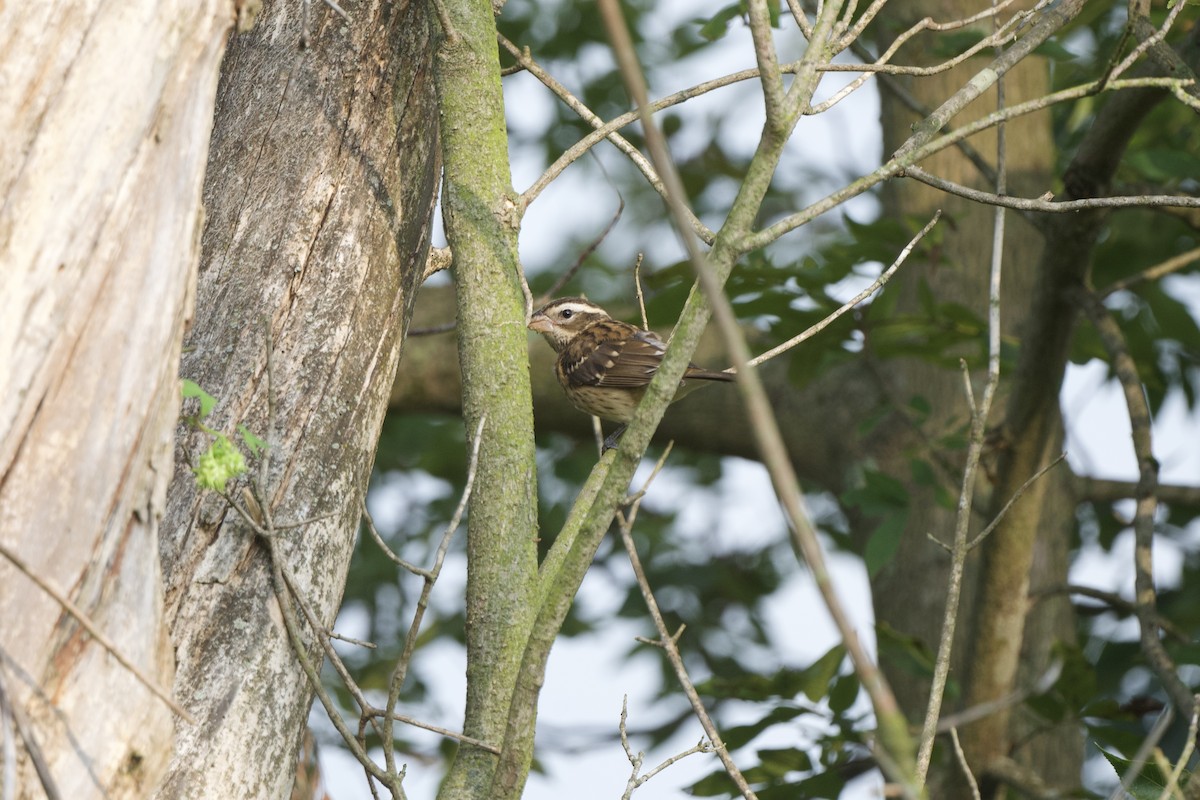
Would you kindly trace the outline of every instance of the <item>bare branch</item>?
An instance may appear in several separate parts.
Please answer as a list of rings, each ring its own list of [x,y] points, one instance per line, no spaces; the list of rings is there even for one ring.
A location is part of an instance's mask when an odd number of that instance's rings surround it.
[[[1100,89],[1096,81],[1055,92],[994,112],[939,137],[913,136],[908,142],[923,142],[912,146],[902,157],[895,157],[868,174],[794,214],[788,216],[739,241],[740,250],[750,250],[766,246],[787,233],[807,223],[850,199],[867,191],[883,181],[904,173],[906,169],[931,155],[1003,122],[1033,113],[1061,102],[1092,95]],[[1111,82],[1104,90],[1143,88],[1166,88],[1176,85],[1191,85],[1191,81],[1159,78],[1135,78]]]
[[[649,329],[648,321],[640,273],[640,269],[643,261],[643,254],[639,253],[636,259],[634,269],[635,288],[644,331]]]
[[[1040,469],[1032,476],[1023,483],[1001,509],[994,519],[969,543],[969,550],[977,548],[1000,524],[1016,501],[1037,481],[1066,458],[1066,453],[1062,453],[1055,459]]]
[[[372,650],[377,649],[377,645],[372,642],[358,639],[340,634],[332,630],[326,629],[326,635],[331,638],[368,649]]]
[[[558,277],[549,289],[536,301],[534,305],[539,305],[558,296],[563,287],[572,279],[582,266],[586,258],[593,253],[608,235],[622,216],[625,206],[625,201],[618,191],[618,207],[606,227],[589,244],[579,255],[571,267]],[[604,169],[600,163],[600,170]]]
[[[957,760],[968,783],[974,800],[982,800],[978,784],[969,766],[962,748],[956,728],[951,728],[950,733],[954,750]]]
[[[1104,298],[1116,292],[1126,290],[1143,282],[1155,280],[1184,268],[1200,260],[1200,246],[1167,259],[1155,265],[1126,278],[1118,281],[1098,292],[1099,298]]]
[[[488,752],[498,755],[500,754],[500,748],[486,742],[446,728],[431,724],[406,715],[394,712],[389,716],[392,720],[435,733],[447,738],[473,745]],[[373,709],[368,710],[368,716],[387,717],[387,712],[382,709]]]
[[[622,542],[628,554],[635,578],[659,636],[658,644],[664,651],[678,680],[710,742],[713,750],[718,756],[727,772],[744,798],[753,800],[756,796],[740,770],[732,760],[714,723],[704,706],[684,664],[674,636],[669,631],[645,574],[632,537],[632,529],[642,497],[657,473],[657,468],[647,480],[631,506],[628,516],[618,513],[618,527]],[[631,753],[622,727],[623,739],[627,753]],[[640,765],[640,757],[635,765],[635,774]]]
[[[1043,587],[1031,593],[1031,600],[1047,596],[1064,593],[1074,595],[1079,595],[1100,601],[1115,611],[1132,616],[1137,614],[1136,604],[1127,600],[1116,593],[1076,584],[1064,584]],[[1165,617],[1156,614],[1155,624],[1167,634],[1183,645],[1191,642],[1191,636]]]
[[[749,25],[760,75],[760,81],[763,91],[768,126],[786,125],[784,106],[785,94],[777,55],[775,51],[769,14],[764,0],[748,0]]]
[[[1178,790],[1180,778],[1195,749],[1197,735],[1200,724],[1200,696],[1194,696],[1194,705],[1188,729],[1188,734],[1182,751],[1174,768],[1171,772],[1169,780],[1159,797],[1159,800],[1169,800]]]
[[[696,745],[682,752],[668,758],[643,776],[638,776],[645,757],[644,752],[633,753],[628,740],[627,723],[627,694],[623,698],[619,726],[620,738],[623,748],[632,767],[631,775],[627,782],[625,791],[622,796],[622,800],[630,800],[634,791],[661,772],[675,763],[691,755],[699,753],[710,753],[714,751],[713,744],[702,740]]]
[[[392,771],[386,771],[375,763],[355,735],[347,727],[335,702],[323,686],[318,671],[308,653],[294,609],[289,599],[290,594],[283,573],[283,557],[278,551],[278,541],[272,536],[265,536],[260,539],[267,548],[272,569],[272,585],[284,624],[298,661],[317,697],[324,708],[328,717],[352,754],[370,775],[388,787],[394,797],[398,800],[404,796],[398,776]]]
[[[1155,33],[1141,41],[1111,72],[1111,77],[1118,77],[1131,67],[1141,56],[1153,47],[1164,40],[1167,33],[1174,24],[1186,3],[1176,3],[1170,10],[1162,25]]]
[[[747,345],[717,275],[689,232],[682,185],[651,114],[643,77],[615,0],[602,0],[601,9],[628,89],[639,109],[650,153],[669,190],[666,196],[671,217],[696,272],[699,283],[713,311],[739,376],[738,385],[755,431],[756,440],[777,495],[788,514],[797,547],[806,560],[875,709],[879,739],[886,754],[898,764],[900,771],[893,776],[912,794],[912,744],[905,719],[886,680],[865,651],[830,580],[823,552],[807,513],[796,477],[781,439],[778,426],[756,370],[745,368],[750,357]],[[749,169],[744,187],[729,215],[721,236],[747,233],[790,130],[790,126],[763,139],[771,144],[760,148]],[[791,126],[797,117],[792,112],[809,104],[816,85],[816,63],[826,61],[829,37],[840,6],[838,0],[826,0],[802,66],[788,92],[788,107],[783,116]],[[747,237],[743,237],[738,247],[744,252]],[[713,742],[721,753],[718,739]]]
[[[52,598],[71,616],[106,650],[141,683],[152,693],[166,704],[178,717],[191,724],[195,724],[196,720],[174,700],[171,695],[137,665],[127,658],[107,636],[97,626],[86,613],[48,581],[32,570],[26,562],[5,544],[0,541],[0,554],[48,595]]]
[[[48,800],[60,800],[61,796],[44,754],[36,738],[29,721],[24,712],[16,703],[12,702],[5,690],[2,673],[0,673],[0,706],[3,710],[6,720],[11,719],[22,742],[37,775],[39,783]],[[10,759],[6,751],[6,770],[15,764],[15,747],[12,747],[13,755]],[[9,741],[6,735],[6,746]],[[6,775],[6,789],[8,782]]]
[[[526,51],[520,49],[502,35],[497,34],[499,43],[523,66],[583,119],[597,129],[602,130],[606,127],[603,121],[560,83],[539,66]],[[615,132],[621,125],[597,138],[607,138],[635,164],[655,190],[664,195],[667,190],[648,160],[627,140]],[[523,212],[554,178],[570,163],[583,154],[590,146],[577,149],[578,145],[565,154],[521,195],[518,202],[519,214]],[[712,233],[695,216],[688,222],[691,228],[711,242]]]
[[[1000,304],[1004,241],[1005,217],[1002,209],[998,209],[994,218],[988,300],[988,366],[984,389],[979,404],[975,403],[968,376],[964,372],[971,418],[966,461],[964,466],[951,553],[952,559],[941,631],[933,678],[916,761],[917,784],[923,786],[927,776],[948,675],[959,609],[966,558],[970,551],[968,540],[976,481],[976,473],[985,443],[986,430],[992,404],[1000,380]],[[1002,124],[998,129],[996,192],[1004,193],[1007,181],[1005,128]],[[1002,79],[998,82],[997,105],[1003,111],[1005,98]],[[962,760],[964,770],[970,775],[964,756]],[[956,748],[958,744],[956,730],[953,734]]]
[[[805,39],[810,39],[812,35],[812,27],[803,8],[801,6],[799,0],[787,0],[788,7],[797,25],[800,29]]]
[[[1200,207],[1200,198],[1174,195],[1140,195],[1082,199],[1067,201],[1055,201],[1045,196],[1035,199],[1018,198],[974,189],[933,175],[919,167],[907,167],[900,174],[951,194],[981,203],[1017,210],[1056,213],[1072,213],[1085,209],[1169,206],[1167,207]]]
[[[930,232],[942,216],[939,209],[931,219],[901,251],[894,262],[870,285],[829,315],[797,336],[748,361],[746,366],[755,367],[791,349],[818,334],[839,318],[866,299],[884,285],[904,262],[919,242]]]
[[[392,722],[396,715],[396,707],[416,645],[420,629],[433,587],[439,577],[450,542],[465,512],[476,478],[480,451],[486,419],[486,413],[480,419],[472,438],[470,459],[463,493],[453,515],[444,532],[435,555],[433,567],[417,572],[425,579],[403,647],[390,680],[384,723],[385,753],[390,753],[393,747]]]
[[[1082,308],[1099,334],[1124,392],[1135,454],[1139,465],[1139,476],[1134,523],[1135,543],[1135,586],[1142,650],[1148,664],[1162,683],[1175,706],[1190,717],[1194,706],[1193,695],[1177,674],[1176,667],[1159,638],[1156,623],[1156,590],[1154,582],[1152,558],[1158,465],[1152,451],[1152,436],[1150,411],[1136,367],[1119,326],[1099,299],[1091,292],[1081,289],[1074,293],[1074,298]]]
[[[939,64],[925,67],[894,65],[888,63],[900,47],[920,32],[928,30],[937,32],[955,30],[995,16],[1000,7],[990,7],[972,16],[947,23],[936,23],[929,16],[919,21],[898,36],[878,59],[866,64],[827,64],[821,71],[834,72],[861,72],[862,74],[822,103],[808,110],[806,114],[817,114],[831,107],[859,88],[875,74],[927,76],[950,70],[987,48],[1012,41],[1015,37],[1015,31],[1029,18],[1047,4],[1049,0],[1040,0],[1038,6],[1032,9],[1018,11],[1003,27],[975,43],[958,55]],[[877,0],[871,8],[877,11],[886,0]],[[844,47],[849,45],[849,35],[839,46]],[[1010,4],[1013,0],[1004,0],[1004,5]]]
[[[1099,503],[1110,503],[1124,499],[1130,499],[1137,496],[1137,484],[1132,482],[1086,477],[1077,477],[1075,491],[1082,499]],[[1186,506],[1200,506],[1200,486],[1193,486],[1173,484],[1160,484],[1157,493],[1161,502]]]
[[[916,151],[932,139],[946,123],[989,88],[1010,69],[1023,60],[1052,35],[1077,15],[1084,5],[1084,0],[1064,0],[1055,6],[1040,10],[1036,22],[1021,39],[981,70],[969,81],[928,117],[914,126],[914,134],[901,147],[894,156],[900,158]]]

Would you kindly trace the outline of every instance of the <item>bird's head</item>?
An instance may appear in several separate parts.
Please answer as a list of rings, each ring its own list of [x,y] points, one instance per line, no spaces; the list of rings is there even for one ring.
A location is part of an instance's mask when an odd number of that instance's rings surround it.
[[[554,300],[534,312],[528,324],[529,329],[542,334],[556,352],[560,351],[576,336],[591,325],[610,318],[609,314],[598,306],[583,298],[577,297],[567,297]]]

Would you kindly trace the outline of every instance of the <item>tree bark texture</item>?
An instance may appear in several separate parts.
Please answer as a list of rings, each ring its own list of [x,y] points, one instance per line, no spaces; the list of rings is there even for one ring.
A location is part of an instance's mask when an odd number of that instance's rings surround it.
[[[9,3],[0,8],[0,323],[0,543],[81,609],[125,657],[169,691],[175,661],[164,619],[157,539],[171,470],[171,443],[180,403],[177,373],[182,333],[190,316],[202,218],[200,200],[218,72],[233,7],[215,2]],[[174,726],[173,713],[49,596],[0,557],[0,685],[23,719],[22,734],[45,757],[48,779],[62,798],[142,798],[166,768]],[[19,762],[18,796],[39,798],[48,792],[24,749]]]
[[[270,470],[263,494],[277,525],[322,518],[280,533],[279,550],[323,624],[331,627],[340,601],[384,411],[428,250],[438,164],[428,4],[371,3],[354,7],[347,22],[321,4],[312,4],[311,48],[302,50],[299,4],[269,1],[252,32],[233,37],[224,61],[204,199],[208,212],[197,292],[196,324],[188,336],[181,371],[220,401],[206,424],[232,435],[241,424],[270,443]],[[219,495],[198,491],[188,465],[209,445],[208,435],[181,428],[161,545],[168,623],[178,652],[177,693],[199,724],[180,729],[169,770],[156,795],[163,798],[287,797],[295,774],[295,760],[312,695],[282,624],[265,547]],[[308,651],[319,659],[319,649],[310,637]]]
[[[997,532],[986,547],[993,550],[1000,541],[1005,552],[986,558],[975,552],[968,559],[950,678],[978,703],[1018,689],[1018,667],[1023,680],[1031,679],[1046,668],[1055,641],[1074,642],[1074,622],[1065,596],[1029,609],[1027,598],[1031,586],[1065,583],[1069,539],[1074,508],[1060,497],[1069,482],[1052,476],[1035,484],[1009,513],[1007,536]],[[941,508],[912,478],[908,460],[915,455],[952,465],[947,483],[957,495],[962,452],[939,451],[932,443],[968,423],[969,413],[959,371],[917,359],[893,359],[881,365],[883,379],[899,408],[916,394],[925,397],[933,411],[918,430],[906,421],[891,430],[905,433],[868,445],[886,473],[906,481],[913,501],[908,525],[896,556],[872,583],[878,620],[936,650],[944,607],[949,557],[925,538],[929,531],[948,543],[954,527],[954,511]],[[928,216],[935,207],[945,209],[949,224],[938,260],[915,264],[900,277],[898,313],[913,313],[920,307],[919,292],[926,286],[937,302],[961,303],[986,320],[991,246],[994,223],[993,209],[942,194],[914,181],[896,181],[884,195],[889,213]],[[1023,433],[1029,457],[996,470],[997,453],[987,454],[977,484],[973,530],[977,532],[1024,481],[1061,452],[1062,431],[1057,409],[1063,362],[1054,381],[1023,389],[1039,393],[1038,404],[1048,412],[1044,426]],[[1019,340],[1028,330],[1044,241],[1038,231],[1016,213],[1008,212],[1003,260],[1001,327],[1004,341]],[[1053,785],[1077,785],[1082,754],[1078,735],[1054,728],[1024,739],[1019,751],[1007,752],[1023,717],[1005,710],[994,716],[997,749],[1025,763]],[[1006,141],[1008,193],[1036,197],[1051,187],[1054,148],[1047,111],[1009,122]],[[925,106],[937,107],[985,64],[990,54],[938,75],[899,81]],[[1050,84],[1042,60],[1030,58],[1003,78],[1008,106],[1046,94]],[[895,151],[919,117],[883,86],[881,107],[885,154]],[[959,150],[949,148],[920,165],[940,177],[986,190],[994,190]],[[937,20],[963,17],[961,3],[933,1],[889,7],[885,13],[894,25],[907,25],[928,14]],[[928,694],[928,680],[895,668],[888,672],[911,719],[921,718]],[[930,796],[953,797],[966,790],[947,747],[930,780]],[[1003,424],[1012,389],[1010,375],[1002,373],[999,393],[993,405],[989,429]],[[994,89],[976,100],[951,126],[960,126],[997,108]],[[987,697],[972,693],[971,682],[998,665],[1004,671],[1003,689],[992,687]],[[969,141],[991,165],[996,165],[996,134],[992,130]],[[980,589],[987,581],[1005,580],[1009,590],[1000,596]],[[979,370],[973,376],[978,401],[985,375]],[[970,763],[982,772],[993,754]],[[1004,632],[981,641],[980,629]],[[929,590],[912,592],[916,580]],[[909,56],[921,63],[918,46]]]
[[[537,481],[526,342],[526,313],[517,248],[519,218],[512,184],[494,13],[489,3],[475,0],[449,0],[443,4],[436,70],[445,173],[442,207],[448,241],[453,251],[453,273],[457,303],[458,363],[461,367],[463,416],[468,432],[483,423],[476,479],[469,499],[467,537],[468,570],[465,615],[467,689],[463,733],[491,743],[503,742],[516,685],[537,608]],[[491,779],[498,759],[477,747],[460,747],[438,794],[444,800],[498,796]],[[504,776],[521,787],[528,771],[528,762],[518,773]]]

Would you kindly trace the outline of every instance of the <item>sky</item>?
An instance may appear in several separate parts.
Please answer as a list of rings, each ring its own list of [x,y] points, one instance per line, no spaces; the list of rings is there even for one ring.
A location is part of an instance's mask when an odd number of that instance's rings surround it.
[[[540,705],[539,740],[579,745],[569,756],[539,752],[548,772],[531,776],[525,795],[528,800],[620,798],[631,768],[618,742],[594,743],[616,731],[623,697],[628,695],[630,729],[649,726],[659,719],[660,707],[640,688],[657,686],[660,669],[650,652],[626,659],[631,638],[649,632],[645,624],[620,620],[605,633],[610,647],[564,639],[554,646]],[[1097,362],[1069,368],[1061,400],[1067,424],[1067,458],[1075,471],[1097,477],[1133,480],[1137,477],[1123,397],[1118,386],[1105,380],[1106,367]],[[762,467],[754,462],[726,458],[720,483],[702,498],[668,471],[655,482],[649,502],[686,505],[723,517],[717,547],[755,547],[787,537],[784,524]],[[815,154],[835,153],[845,169],[865,173],[879,162],[878,98],[870,84],[827,114],[805,119],[789,150],[783,173]],[[530,272],[550,268],[564,235],[590,236],[596,225],[595,192],[577,170],[570,169],[533,205],[524,220],[520,243],[522,259]],[[776,656],[789,665],[805,666],[838,641],[807,572],[796,568],[772,601],[767,615],[785,646]],[[1177,397],[1168,402],[1155,421],[1155,446],[1164,482],[1200,483],[1200,419]],[[699,57],[652,76],[652,94],[656,96],[753,64],[748,33],[735,22],[730,35]],[[461,727],[465,661],[457,647],[435,645],[423,650],[416,668],[439,677],[429,706],[441,712],[437,725]],[[427,476],[387,476],[370,498],[371,510],[382,530],[412,506],[450,490]],[[1073,568],[1072,579],[1132,596],[1131,536],[1107,553],[1084,554]],[[829,556],[834,579],[863,638],[873,645],[870,590],[859,559],[833,551]],[[696,755],[670,768],[637,791],[638,800],[681,797],[681,789],[716,768],[714,756]],[[321,751],[327,789],[335,800],[369,798],[360,767],[344,752],[328,746]],[[528,75],[506,80],[506,103],[521,112],[512,124],[537,126],[556,100]],[[752,93],[738,101],[741,125],[720,130],[725,139],[752,150],[761,126],[762,111]],[[623,601],[624,590],[594,571],[584,582],[578,601],[599,614]],[[434,594],[436,603],[462,603],[464,563],[452,553]],[[434,798],[441,769],[412,763],[405,786],[411,799]],[[539,155],[513,151],[514,186],[523,190],[544,168]],[[559,76],[571,87],[581,78],[612,68],[606,52],[588,51],[574,73]],[[699,723],[646,758],[647,767],[696,743],[702,734]],[[650,263],[669,263],[680,257],[676,242],[629,243],[630,250],[645,250]],[[1177,580],[1181,554],[1173,545],[1156,548],[1157,572],[1166,583]],[[662,2],[657,24],[666,32],[679,18],[699,15],[694,3]],[[1200,280],[1169,277],[1167,291],[1190,299],[1195,316],[1200,317]],[[866,777],[844,796],[853,800],[881,796],[878,779]],[[366,622],[351,611],[339,618],[338,631],[356,637]],[[799,36],[781,33],[778,44],[785,60],[799,56]],[[729,100],[713,94],[692,105],[688,112],[703,120],[708,105]],[[849,209],[852,214],[874,212],[873,200],[865,196]],[[804,730],[798,726],[774,747],[801,743]],[[317,705],[311,723],[325,733],[332,729]],[[844,78],[835,73],[823,84],[820,96],[828,96]],[[622,158],[609,146],[598,148],[606,162]],[[683,157],[691,143],[684,137],[675,141]],[[1200,545],[1200,530],[1192,530],[1192,542]],[[677,529],[689,529],[684,518]]]

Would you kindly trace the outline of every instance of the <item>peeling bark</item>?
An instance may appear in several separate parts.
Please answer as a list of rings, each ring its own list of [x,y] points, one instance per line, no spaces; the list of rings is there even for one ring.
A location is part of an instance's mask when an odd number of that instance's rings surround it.
[[[0,127],[6,138],[0,153],[0,391],[0,542],[75,603],[127,658],[169,690],[175,663],[163,616],[157,539],[171,467],[171,443],[178,407],[177,367],[183,330],[191,311],[201,223],[200,198],[218,71],[232,9],[217,3],[81,3],[53,6],[15,3],[0,7]],[[24,714],[61,797],[142,798],[166,768],[174,724],[172,713],[51,598],[0,558],[0,682]],[[20,797],[43,796],[42,782],[24,754],[18,778]]]

